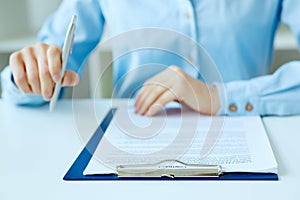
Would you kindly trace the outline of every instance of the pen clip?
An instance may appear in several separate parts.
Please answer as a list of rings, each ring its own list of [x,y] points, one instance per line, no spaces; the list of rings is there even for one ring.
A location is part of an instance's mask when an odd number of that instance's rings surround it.
[[[194,164],[190,164],[177,160],[164,160],[159,162],[151,164],[147,164],[125,165],[120,165],[115,168],[117,172],[119,177],[160,177],[166,178],[189,177],[219,177],[222,173],[222,169],[221,165]]]

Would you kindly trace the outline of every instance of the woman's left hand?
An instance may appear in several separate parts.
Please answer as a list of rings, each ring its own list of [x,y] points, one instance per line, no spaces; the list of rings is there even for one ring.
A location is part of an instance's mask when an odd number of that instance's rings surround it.
[[[219,109],[220,105],[217,89],[216,87],[208,85],[192,77],[187,74],[180,68],[176,66],[170,66],[165,70],[146,81],[136,97],[135,106],[135,111],[137,114],[144,115],[153,116],[169,102],[176,101],[189,107],[194,110],[199,112],[203,114],[211,115],[215,115]]]

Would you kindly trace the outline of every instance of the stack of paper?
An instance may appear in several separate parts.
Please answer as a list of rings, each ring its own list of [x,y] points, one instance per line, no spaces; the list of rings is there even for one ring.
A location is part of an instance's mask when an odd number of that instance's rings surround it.
[[[260,117],[258,116],[242,117],[205,116],[192,111],[178,108],[169,108],[162,111],[157,115],[153,117],[145,117],[134,114],[134,110],[126,108],[119,108],[116,112],[93,156],[84,172],[85,175],[116,173],[116,167],[120,165],[125,165],[148,164],[160,162],[166,160],[178,160],[190,164],[198,164],[221,165],[223,172],[234,172],[277,173],[277,164],[275,159]]]

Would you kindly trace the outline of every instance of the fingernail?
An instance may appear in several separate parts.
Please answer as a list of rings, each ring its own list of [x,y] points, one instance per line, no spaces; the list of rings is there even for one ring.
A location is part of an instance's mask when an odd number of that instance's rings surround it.
[[[51,97],[43,97],[45,101],[50,101],[51,99]]]
[[[149,110],[146,112],[146,116],[151,117],[152,115],[151,111]]]
[[[141,109],[139,109],[138,112],[139,115],[143,115],[143,110]]]
[[[135,106],[135,113],[138,113],[140,109],[138,108],[140,107]]]
[[[69,76],[65,76],[64,78],[63,85],[66,86],[71,86],[72,82],[70,81],[72,81],[70,77]]]

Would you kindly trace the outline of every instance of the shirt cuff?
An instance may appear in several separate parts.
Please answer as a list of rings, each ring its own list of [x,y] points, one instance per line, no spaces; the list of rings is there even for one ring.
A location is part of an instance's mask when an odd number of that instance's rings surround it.
[[[42,97],[41,95],[25,94],[20,90],[18,89],[13,80],[11,71],[10,67],[6,67],[1,73],[1,74],[2,96],[3,100],[7,101],[13,104],[20,105],[37,106],[42,105],[46,103]]]
[[[217,115],[228,115],[232,116],[247,115],[259,115],[259,104],[257,91],[254,85],[251,81],[232,81],[234,82],[222,83],[214,83],[218,91],[220,104],[220,108],[217,113]]]

